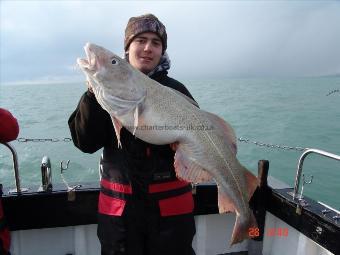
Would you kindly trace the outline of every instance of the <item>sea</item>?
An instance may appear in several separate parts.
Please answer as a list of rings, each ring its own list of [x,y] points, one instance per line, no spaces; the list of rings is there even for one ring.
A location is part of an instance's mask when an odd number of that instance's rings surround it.
[[[316,148],[340,155],[340,76],[328,77],[296,78],[250,78],[182,80],[199,104],[201,109],[217,114],[231,124],[235,131],[238,139],[238,158],[242,164],[257,175],[258,161],[264,159],[269,160],[269,175],[293,187],[299,158],[303,148]],[[67,123],[69,117],[76,107],[82,94],[86,89],[84,82],[72,82],[74,83],[24,84],[0,84],[0,107],[10,110],[19,122],[20,130],[18,139],[9,143],[17,150],[21,182],[22,187],[38,186],[41,182],[41,163],[43,156],[49,156],[52,166],[52,182],[64,185],[61,175],[61,162],[65,163],[69,160],[68,168],[62,174],[67,183],[95,182],[99,180],[98,166],[101,150],[93,154],[83,153],[73,145]],[[340,162],[311,153],[305,160],[303,167],[306,183],[313,177],[312,183],[304,185],[304,194],[316,200],[321,201],[339,210],[340,206]],[[6,187],[15,188],[13,169],[10,151],[0,144],[0,182]]]

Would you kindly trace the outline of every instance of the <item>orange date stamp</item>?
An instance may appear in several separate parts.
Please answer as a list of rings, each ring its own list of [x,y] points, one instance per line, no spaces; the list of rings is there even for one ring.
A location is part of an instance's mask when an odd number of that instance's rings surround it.
[[[271,237],[288,237],[288,228],[282,228],[278,227],[280,228],[267,228],[265,231],[264,236]],[[259,237],[261,233],[260,234],[260,229],[256,227],[253,227],[248,229],[248,234],[250,238],[252,238]]]

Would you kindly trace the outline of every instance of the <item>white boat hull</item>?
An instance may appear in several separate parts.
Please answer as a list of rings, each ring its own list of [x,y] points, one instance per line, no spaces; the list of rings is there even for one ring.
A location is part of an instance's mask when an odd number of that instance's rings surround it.
[[[100,244],[96,235],[97,227],[96,223],[90,225],[86,225],[50,228],[15,231],[11,232],[11,253],[14,255],[58,255],[62,254],[83,255],[100,255]],[[254,241],[245,241],[230,248],[228,243],[230,239],[235,219],[235,214],[222,215],[216,214],[195,216],[196,226],[197,232],[193,242],[193,247],[197,255],[213,255],[224,254],[234,252],[246,251],[251,254],[251,249],[247,251]],[[331,255],[332,253],[328,251],[272,214],[267,211],[266,216],[265,230],[262,253],[264,255]],[[288,229],[288,236],[269,236],[270,229]]]

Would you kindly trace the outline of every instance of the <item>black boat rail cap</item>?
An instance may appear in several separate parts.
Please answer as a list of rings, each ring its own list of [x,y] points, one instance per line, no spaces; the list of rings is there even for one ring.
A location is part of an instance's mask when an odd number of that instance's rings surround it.
[[[322,212],[325,214],[326,214],[332,211],[336,212],[339,216],[340,215],[340,211],[320,201],[317,202],[328,209],[324,209],[326,210]]]
[[[22,197],[36,197],[49,196],[53,197],[54,195],[63,194],[67,194],[70,190],[63,184],[65,183],[55,183],[53,186],[53,190],[49,192],[41,192],[39,188],[42,186],[38,185],[33,185],[29,187],[26,191],[19,194],[18,195],[15,191],[14,194],[11,189],[7,187],[3,187],[3,197],[9,198],[13,197],[14,198],[19,196]],[[69,183],[71,187],[73,187],[72,191],[81,192],[91,192],[89,191],[99,192],[100,188],[100,186],[99,181],[95,182],[71,182]]]

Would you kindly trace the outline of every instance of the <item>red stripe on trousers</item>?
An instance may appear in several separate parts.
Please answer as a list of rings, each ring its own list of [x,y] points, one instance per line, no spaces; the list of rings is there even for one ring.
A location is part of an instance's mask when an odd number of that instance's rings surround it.
[[[176,181],[167,182],[165,183],[153,184],[149,185],[149,193],[154,193],[167,191],[176,189],[184,187],[188,185],[189,185],[189,183],[185,181],[180,180],[176,180]]]
[[[121,183],[111,182],[107,180],[103,179],[101,180],[101,184],[104,188],[115,191],[127,194],[132,194],[132,189],[130,185],[120,184]]]
[[[116,198],[111,197],[106,195],[101,192],[100,191],[98,207],[98,212],[102,214],[114,216],[121,216],[123,212],[125,207],[126,201]]]
[[[181,195],[165,199],[159,200],[159,204],[161,216],[171,216],[185,214],[192,213],[194,208],[194,203],[192,193],[191,191]]]

